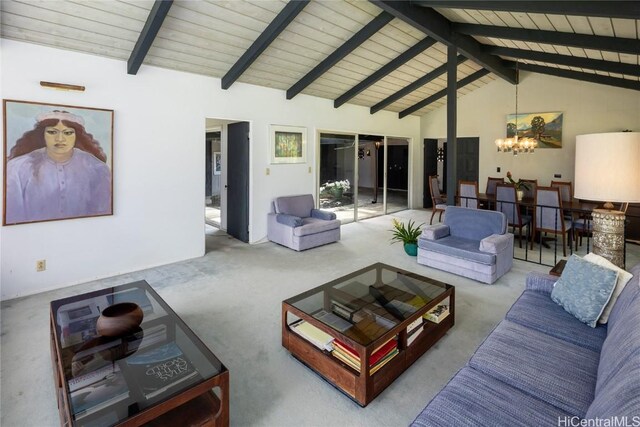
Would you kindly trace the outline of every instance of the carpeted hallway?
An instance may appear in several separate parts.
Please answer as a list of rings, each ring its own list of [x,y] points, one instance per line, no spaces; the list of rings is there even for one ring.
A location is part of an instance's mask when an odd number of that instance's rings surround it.
[[[230,407],[231,426],[404,426],[409,424],[437,391],[463,366],[483,339],[501,319],[524,288],[524,277],[530,270],[549,271],[547,267],[515,260],[513,270],[490,286],[418,265],[414,257],[406,256],[400,244],[389,245],[391,217],[427,222],[431,211],[411,210],[342,226],[341,242],[299,253],[271,243],[245,245],[220,232],[212,232],[206,237],[207,254],[199,258],[5,302],[1,306],[2,335],[1,358],[1,425],[5,427],[24,426],[58,426],[59,422],[53,383],[49,345],[49,301],[106,287],[144,279],[155,289],[229,369],[231,394]],[[446,336],[364,409],[359,406],[288,354],[280,343],[281,301],[330,280],[379,261],[456,285],[456,325]],[[629,246],[628,267],[638,261],[638,246]]]

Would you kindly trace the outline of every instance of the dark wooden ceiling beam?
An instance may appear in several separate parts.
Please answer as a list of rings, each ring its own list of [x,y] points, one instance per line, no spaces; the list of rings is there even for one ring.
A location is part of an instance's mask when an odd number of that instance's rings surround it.
[[[447,72],[448,63],[445,63],[410,84],[402,89],[379,102],[370,108],[370,114],[373,114],[381,110],[385,107],[400,99],[428,83]],[[462,55],[457,55],[457,66],[468,59]]]
[[[127,73],[134,75],[137,73],[157,34],[167,14],[173,3],[173,0],[156,0],[150,12],[146,22],[141,32],[127,63]]]
[[[636,1],[506,1],[430,0],[414,0],[413,3],[424,7],[469,9],[478,10],[492,10],[516,12],[569,15],[636,19],[640,19],[640,2]]]
[[[561,32],[485,25],[474,24],[454,23],[453,30],[463,34],[496,38],[534,42],[556,45],[570,46],[615,52],[635,54],[640,54],[640,40],[616,37],[610,37]]]
[[[286,5],[254,42],[244,53],[223,77],[221,83],[223,89],[228,89],[251,65],[273,41],[304,8],[311,0],[291,0]]]
[[[514,84],[518,81],[515,71],[505,66],[501,58],[489,54],[482,50],[482,45],[472,37],[462,34],[457,34],[452,31],[452,23],[432,9],[414,5],[406,0],[401,1],[385,0],[368,0],[372,3],[403,21],[422,31],[431,37],[448,46],[455,46],[460,53],[502,78]]]
[[[391,21],[395,16],[386,12],[382,12],[354,35],[302,78],[286,91],[286,99],[292,99],[309,85],[359,46],[365,41]]]
[[[436,43],[434,39],[428,37],[423,39],[382,67],[365,79],[339,97],[334,102],[334,109],[339,107],[360,93],[404,64]]]
[[[404,110],[399,113],[399,118],[403,118],[413,113],[447,95],[447,87],[423,100]],[[457,90],[490,73],[490,71],[486,69],[481,69],[466,77],[457,82]]]
[[[486,46],[485,49],[492,54],[549,63],[609,72],[628,75],[640,76],[640,66],[633,64],[592,59],[568,55],[564,55],[521,49],[517,49],[498,46]]]
[[[545,74],[572,79],[612,86],[640,91],[640,81],[604,76],[596,74],[584,73],[557,68],[541,66],[532,64],[527,64],[519,63],[517,66],[518,69],[538,73]],[[515,62],[509,65],[515,67]]]

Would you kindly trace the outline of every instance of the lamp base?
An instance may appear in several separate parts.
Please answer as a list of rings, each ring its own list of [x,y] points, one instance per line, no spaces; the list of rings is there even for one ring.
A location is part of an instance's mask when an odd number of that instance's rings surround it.
[[[594,209],[592,213],[593,225],[593,253],[601,256],[607,259],[620,268],[624,268],[624,230],[625,216],[624,212],[604,209]]]

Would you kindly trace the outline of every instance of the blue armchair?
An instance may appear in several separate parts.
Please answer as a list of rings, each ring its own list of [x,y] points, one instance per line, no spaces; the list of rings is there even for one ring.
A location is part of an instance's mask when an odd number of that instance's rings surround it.
[[[513,234],[507,232],[507,217],[501,212],[483,210],[452,206],[447,206],[442,224],[428,226],[423,231],[418,240],[418,252],[417,263],[467,277],[484,283],[491,284],[511,269],[513,261]]]
[[[272,212],[268,214],[268,221],[267,228],[269,240],[295,250],[300,251],[334,242],[340,240],[340,231],[341,221],[336,219],[335,213],[315,209],[312,194],[279,197],[274,200],[272,207]]]

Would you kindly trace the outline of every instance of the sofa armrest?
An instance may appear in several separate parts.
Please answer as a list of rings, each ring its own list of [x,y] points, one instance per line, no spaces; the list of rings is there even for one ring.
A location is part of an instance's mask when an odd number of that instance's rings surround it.
[[[547,294],[551,294],[556,281],[557,281],[559,277],[537,272],[529,272],[526,278],[526,290],[530,290]]]
[[[302,218],[298,217],[298,216],[281,213],[277,213],[279,214],[276,214],[276,221],[281,224],[294,228],[302,225]]]
[[[311,212],[311,217],[323,220],[335,220],[336,218],[336,214],[332,212],[325,211],[317,209],[312,209]]]
[[[449,235],[450,231],[449,226],[442,224],[435,224],[437,225],[432,225],[425,228],[422,232],[421,237],[422,237],[428,240],[437,240],[445,237]]]
[[[479,250],[485,252],[494,254],[498,254],[502,252],[508,248],[513,240],[513,236],[510,232],[506,234],[493,234],[484,238],[480,241]]]

